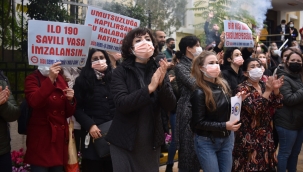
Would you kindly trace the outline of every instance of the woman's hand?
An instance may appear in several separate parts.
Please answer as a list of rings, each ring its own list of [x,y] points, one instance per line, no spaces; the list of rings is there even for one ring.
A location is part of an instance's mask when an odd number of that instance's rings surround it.
[[[100,137],[102,137],[101,132],[101,131],[96,125],[92,125],[89,132],[91,136],[95,139],[96,139]]]
[[[151,93],[155,91],[159,84],[159,82],[161,75],[160,68],[158,68],[155,73],[154,73],[152,78],[151,81],[151,82],[148,86],[149,93]]]
[[[74,90],[70,88],[66,87],[67,88],[63,90],[67,99],[67,100],[72,101],[74,96]]]
[[[159,67],[161,75],[159,81],[159,86],[161,86],[165,77],[167,70],[168,66],[169,66],[166,58],[164,59],[162,59],[159,61],[160,67]]]
[[[223,65],[224,61],[223,59],[224,55],[224,52],[222,51],[220,52],[219,52],[216,56],[219,63],[219,64]]]
[[[169,79],[171,83],[174,79],[175,81],[175,76],[169,75]]]
[[[242,98],[242,102],[243,101],[251,94],[249,93],[246,94],[246,91],[241,91],[243,92],[239,92],[235,95]]]
[[[52,83],[54,83],[58,75],[61,70],[61,65],[60,67],[61,62],[58,62],[54,63],[54,64],[50,66],[49,71],[49,77]]]
[[[224,44],[225,40],[225,32],[223,30],[220,36],[220,42]]]
[[[227,130],[236,131],[240,128],[241,124],[242,123],[236,124],[238,121],[233,122],[229,121],[227,121],[226,124],[226,128]]]
[[[277,75],[273,76],[271,76],[269,77],[267,82],[266,83],[266,91],[274,91],[275,96],[276,95],[279,94],[279,89],[284,83],[284,76],[282,76],[278,79],[277,80]]]
[[[7,102],[10,95],[10,91],[6,85],[6,87],[3,91],[2,88],[2,86],[0,86],[0,105],[1,105]]]
[[[272,83],[273,90],[278,89],[284,84],[284,75],[277,79],[277,75],[273,76],[269,76],[273,78]]]

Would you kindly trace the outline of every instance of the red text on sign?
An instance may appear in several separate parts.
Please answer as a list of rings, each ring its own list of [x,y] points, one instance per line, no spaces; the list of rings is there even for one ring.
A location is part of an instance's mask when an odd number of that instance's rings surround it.
[[[57,25],[58,26],[51,25],[47,25],[47,32],[50,33],[59,33],[57,34],[61,33],[61,26]]]
[[[76,27],[72,27],[66,26],[64,27],[65,33],[66,34],[73,35],[77,35],[78,33],[78,28]]]

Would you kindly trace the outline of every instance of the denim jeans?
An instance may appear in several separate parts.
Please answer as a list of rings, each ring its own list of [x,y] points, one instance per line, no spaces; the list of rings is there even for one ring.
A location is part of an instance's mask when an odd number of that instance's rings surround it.
[[[231,131],[231,133],[228,137],[224,138],[213,138],[213,139],[195,134],[194,139],[194,141],[195,151],[199,160],[203,172],[230,172],[232,168],[232,153],[234,145],[234,132]]]
[[[63,170],[63,166],[46,167],[45,167],[33,165],[31,165],[31,172],[62,172]]]
[[[298,161],[298,157],[300,153],[303,141],[303,128],[299,130],[289,130],[282,127],[276,126],[276,129],[278,133],[279,137],[279,145],[278,160],[278,164],[277,166],[278,172],[285,172],[287,168],[289,172],[296,172],[297,163]]]
[[[175,113],[171,113],[170,116],[170,123],[172,134],[172,138],[168,151],[168,159],[167,164],[173,164],[174,162],[174,157],[176,153],[175,137],[175,127],[176,119],[176,115]]]
[[[0,171],[7,172],[12,172],[12,166],[11,153],[9,152],[2,155],[0,155]]]

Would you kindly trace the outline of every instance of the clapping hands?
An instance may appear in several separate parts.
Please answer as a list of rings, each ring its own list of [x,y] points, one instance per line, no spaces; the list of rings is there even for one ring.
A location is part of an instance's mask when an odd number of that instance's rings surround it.
[[[155,91],[157,87],[162,85],[163,81],[167,71],[168,65],[168,63],[166,59],[161,59],[159,62],[160,66],[156,71],[153,76],[151,80],[151,83],[148,85],[149,93],[151,93]]]
[[[269,77],[267,82],[266,83],[266,89],[270,91],[274,91],[275,93],[279,93],[279,89],[284,83],[284,76],[282,76],[279,78],[278,79],[276,74],[275,76],[271,76]]]

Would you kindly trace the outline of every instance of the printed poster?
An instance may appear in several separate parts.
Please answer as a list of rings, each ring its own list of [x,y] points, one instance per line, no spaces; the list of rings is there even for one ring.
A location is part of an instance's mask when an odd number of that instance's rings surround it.
[[[92,27],[92,31],[90,47],[115,52],[120,52],[120,48],[122,44],[122,41],[128,32],[135,28],[140,27],[140,22],[139,20],[128,17],[122,15],[107,11],[97,8],[89,6],[87,12],[85,21],[85,25]]]
[[[57,61],[61,61],[61,66],[82,67],[85,65],[88,54],[90,41],[92,32],[91,27],[81,25],[66,23],[46,21],[36,20],[29,20],[28,27],[28,60],[30,65],[50,66]]]
[[[231,110],[230,121],[232,122],[239,121],[240,119],[241,107],[242,99],[241,95],[240,97],[236,96],[232,97],[231,98]]]
[[[227,47],[254,47],[254,42],[252,32],[248,26],[246,24],[236,20],[224,20],[224,26],[225,38],[225,42],[224,46]]]

